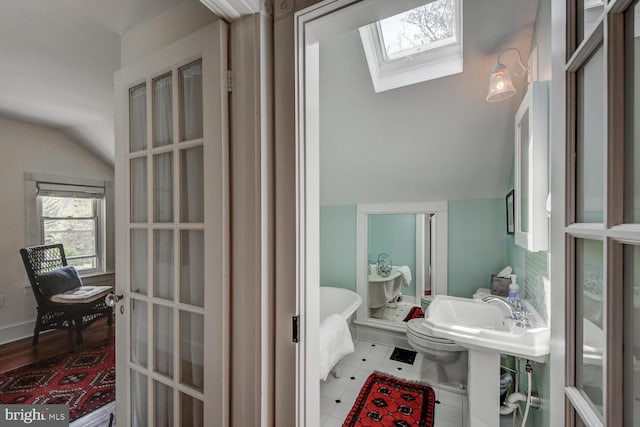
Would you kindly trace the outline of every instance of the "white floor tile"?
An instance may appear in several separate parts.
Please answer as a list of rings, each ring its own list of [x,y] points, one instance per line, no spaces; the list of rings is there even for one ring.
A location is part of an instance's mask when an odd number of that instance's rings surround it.
[[[462,425],[458,423],[446,420],[441,420],[436,417],[434,425],[436,427],[461,427]]]
[[[328,417],[329,415],[321,413],[320,418],[320,426],[322,426]]]
[[[458,425],[462,425],[462,408],[441,404],[436,404],[435,410],[436,420],[445,420],[457,423]]]
[[[322,425],[324,427],[342,427],[344,420],[332,417],[328,417]]]
[[[323,414],[327,415],[331,414],[331,413],[336,405],[335,400],[320,396],[320,413]]]
[[[367,370],[359,369],[352,376],[356,379],[351,380],[347,388],[356,392],[357,393],[360,391],[366,380],[370,376],[372,372]]]
[[[446,390],[438,389],[436,393],[437,400],[439,400],[441,404],[446,405],[453,406],[458,408],[462,408],[463,396]]]
[[[344,388],[337,387],[333,385],[329,384],[324,389],[321,393],[321,397],[323,397],[332,400],[336,400],[341,399],[343,394],[344,394],[345,390]]]
[[[340,419],[344,421],[349,413],[353,405],[353,401],[349,404],[347,404],[345,400],[345,402],[340,403],[335,406],[331,414],[330,415],[335,418]]]

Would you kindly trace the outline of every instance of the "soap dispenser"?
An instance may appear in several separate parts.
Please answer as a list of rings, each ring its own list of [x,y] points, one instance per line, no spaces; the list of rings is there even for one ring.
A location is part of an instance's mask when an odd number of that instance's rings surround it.
[[[511,273],[511,284],[509,285],[509,289],[508,300],[517,307],[521,307],[521,295],[519,286],[516,282],[516,275]]]

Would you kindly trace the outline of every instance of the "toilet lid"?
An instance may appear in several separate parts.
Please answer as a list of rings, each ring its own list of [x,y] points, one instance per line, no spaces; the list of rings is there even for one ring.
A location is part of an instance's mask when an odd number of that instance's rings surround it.
[[[420,338],[424,340],[438,343],[442,344],[446,344],[457,345],[454,341],[444,338],[437,337],[433,336],[431,331],[425,323],[423,319],[411,319],[407,324],[407,329],[411,334]]]

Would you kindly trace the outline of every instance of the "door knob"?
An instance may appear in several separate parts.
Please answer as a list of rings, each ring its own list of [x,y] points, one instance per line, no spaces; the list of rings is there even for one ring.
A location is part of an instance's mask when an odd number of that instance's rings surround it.
[[[123,295],[117,295],[112,293],[108,293],[105,298],[105,302],[108,306],[113,307],[122,299],[123,299]]]

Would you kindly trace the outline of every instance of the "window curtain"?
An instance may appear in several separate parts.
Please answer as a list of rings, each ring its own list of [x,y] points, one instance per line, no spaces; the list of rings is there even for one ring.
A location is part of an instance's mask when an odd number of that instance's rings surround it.
[[[153,97],[153,132],[154,146],[161,146],[171,144],[173,139],[173,114],[172,91],[172,78],[170,73],[154,80]]]
[[[183,136],[182,140],[191,140],[203,137],[203,120],[202,65],[199,61],[180,69],[181,80],[182,104]]]
[[[130,127],[129,133],[130,141],[130,151],[133,152],[143,150],[147,147],[146,106],[146,85],[143,84],[130,90]]]

